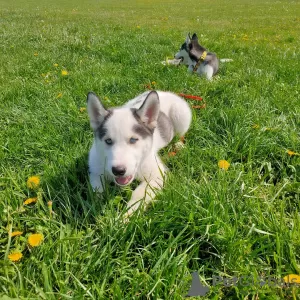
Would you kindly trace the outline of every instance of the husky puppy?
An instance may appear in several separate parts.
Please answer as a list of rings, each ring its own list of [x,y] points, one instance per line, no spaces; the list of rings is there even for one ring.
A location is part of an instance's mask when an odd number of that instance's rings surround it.
[[[204,75],[209,81],[216,74],[219,68],[219,61],[215,53],[209,52],[204,47],[199,44],[197,36],[195,32],[191,38],[189,33],[184,44],[183,43],[179,51],[175,55],[175,59],[181,59],[183,64],[187,65],[190,73],[194,72],[201,76]],[[220,62],[227,62],[232,61],[231,59],[221,59]]]
[[[128,186],[135,178],[141,182],[133,192],[132,196],[127,205],[126,219],[143,204],[144,208],[155,196],[155,191],[162,188],[167,169],[158,156],[158,151],[169,144],[176,134],[183,136],[189,128],[191,121],[191,111],[187,103],[180,97],[170,92],[154,91],[148,91],[131,100],[121,107],[105,108],[98,97],[92,92],[87,95],[87,107],[91,126],[94,132],[94,142],[89,153],[89,162],[90,182],[93,189],[102,193],[105,181],[113,181],[120,186]]]

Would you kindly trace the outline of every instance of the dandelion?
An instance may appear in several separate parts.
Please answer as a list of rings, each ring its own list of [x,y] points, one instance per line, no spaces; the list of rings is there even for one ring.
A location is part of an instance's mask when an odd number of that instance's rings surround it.
[[[23,205],[28,205],[34,203],[36,203],[38,199],[37,197],[33,198],[28,198],[28,199],[24,201]]]
[[[23,232],[19,231],[15,231],[8,234],[12,237],[19,236],[23,234]]]
[[[23,256],[24,255],[20,252],[16,252],[12,253],[8,255],[8,259],[13,262],[16,262],[20,260]]]
[[[38,56],[38,53],[36,52],[35,51],[34,56]]]
[[[57,99],[61,98],[63,94],[61,92],[56,96],[56,100]]]
[[[156,82],[154,81],[151,82],[152,85],[156,85]]]
[[[104,98],[105,101],[109,100],[109,99],[106,95]]]
[[[287,154],[290,156],[299,156],[300,154],[290,150],[287,150]]]
[[[56,63],[53,64],[54,67],[58,67],[59,65]]]
[[[38,176],[32,176],[28,178],[27,183],[27,187],[30,189],[35,189],[39,186],[40,182],[40,177]]]
[[[257,124],[253,124],[252,127],[254,129],[259,129],[261,127]]]
[[[218,163],[219,168],[224,170],[228,170],[228,169],[230,165],[230,163],[228,161],[224,160],[220,160]]]
[[[138,25],[135,27],[139,29],[142,27]]]
[[[70,74],[69,73],[67,70],[62,70],[61,73],[62,76],[66,76]]]
[[[87,110],[86,109],[85,107],[84,107],[82,107],[78,110],[82,113]]]
[[[298,283],[299,285],[300,281],[300,276],[295,274],[292,274],[288,275],[283,278],[284,282],[289,283]]]
[[[42,242],[44,238],[42,234],[38,233],[34,234],[29,235],[28,240],[28,242],[31,247],[35,247],[39,246]]]
[[[243,35],[242,40],[247,41],[249,40],[248,35],[244,34],[246,35]]]

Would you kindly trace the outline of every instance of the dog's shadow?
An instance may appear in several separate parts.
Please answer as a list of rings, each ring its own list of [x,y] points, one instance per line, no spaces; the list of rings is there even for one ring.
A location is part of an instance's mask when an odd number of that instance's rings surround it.
[[[102,194],[95,192],[90,185],[89,181],[88,164],[88,155],[86,152],[85,154],[77,158],[70,164],[61,167],[60,171],[50,178],[43,184],[44,198],[45,201],[52,201],[54,215],[59,216],[59,218],[62,222],[80,224],[84,221],[92,224],[96,222],[96,219],[104,215],[107,210],[114,211],[115,214],[123,214],[126,206],[126,200],[130,195],[132,187],[123,189],[120,188],[114,184],[105,183],[105,188]]]

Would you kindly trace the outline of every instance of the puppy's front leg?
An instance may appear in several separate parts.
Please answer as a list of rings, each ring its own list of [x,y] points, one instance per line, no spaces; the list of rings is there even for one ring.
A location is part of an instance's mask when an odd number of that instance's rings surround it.
[[[130,200],[127,204],[127,208],[128,210],[125,215],[125,220],[129,218],[140,206],[141,205],[143,205],[143,209],[145,209],[148,204],[155,198],[155,191],[157,191],[161,189],[163,184],[162,178],[159,183],[156,181],[152,180],[149,182],[143,181],[133,192]]]
[[[104,178],[99,175],[94,173],[90,173],[90,183],[94,191],[97,192],[102,193],[103,191],[103,186],[101,180],[102,179]]]

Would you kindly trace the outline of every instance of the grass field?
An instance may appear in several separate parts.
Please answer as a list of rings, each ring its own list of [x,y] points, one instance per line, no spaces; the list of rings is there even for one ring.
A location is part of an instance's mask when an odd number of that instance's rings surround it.
[[[110,1],[106,0],[68,1],[8,1],[0,0],[0,87],[0,299],[143,299],[183,299],[191,286],[191,273],[197,271],[203,284],[211,288],[209,293],[200,299],[300,299],[298,287],[282,287],[276,284],[237,286],[213,285],[212,276],[221,276],[227,279],[244,276],[280,279],[289,274],[300,274],[300,217],[299,213],[300,171],[300,104],[299,100],[300,40],[300,5],[298,1],[237,0],[221,1]],[[96,198],[88,184],[87,156],[93,137],[86,111],[86,95],[88,91],[95,91],[108,106],[119,105],[144,91],[149,84],[155,89],[203,96],[206,109],[194,109],[192,126],[186,137],[186,148],[169,158],[172,145],[160,154],[171,170],[164,191],[158,195],[158,201],[140,216],[135,216],[125,226],[119,218],[131,193],[130,189],[121,190],[113,186],[108,188],[102,200]],[[233,62],[221,65],[219,75],[211,82],[188,74],[185,67],[162,66],[161,62],[179,49],[188,32],[197,32],[201,43],[222,58],[232,58]],[[28,237],[34,233],[42,234],[44,240],[34,248],[28,244]],[[27,178],[38,175],[42,182],[37,189],[27,188]],[[219,169],[218,160],[226,160],[231,164],[227,171]],[[22,258],[14,262],[10,259],[15,252],[22,252]],[[37,197],[37,203],[23,204],[26,199]],[[13,237],[9,233],[17,231],[21,234]]]

